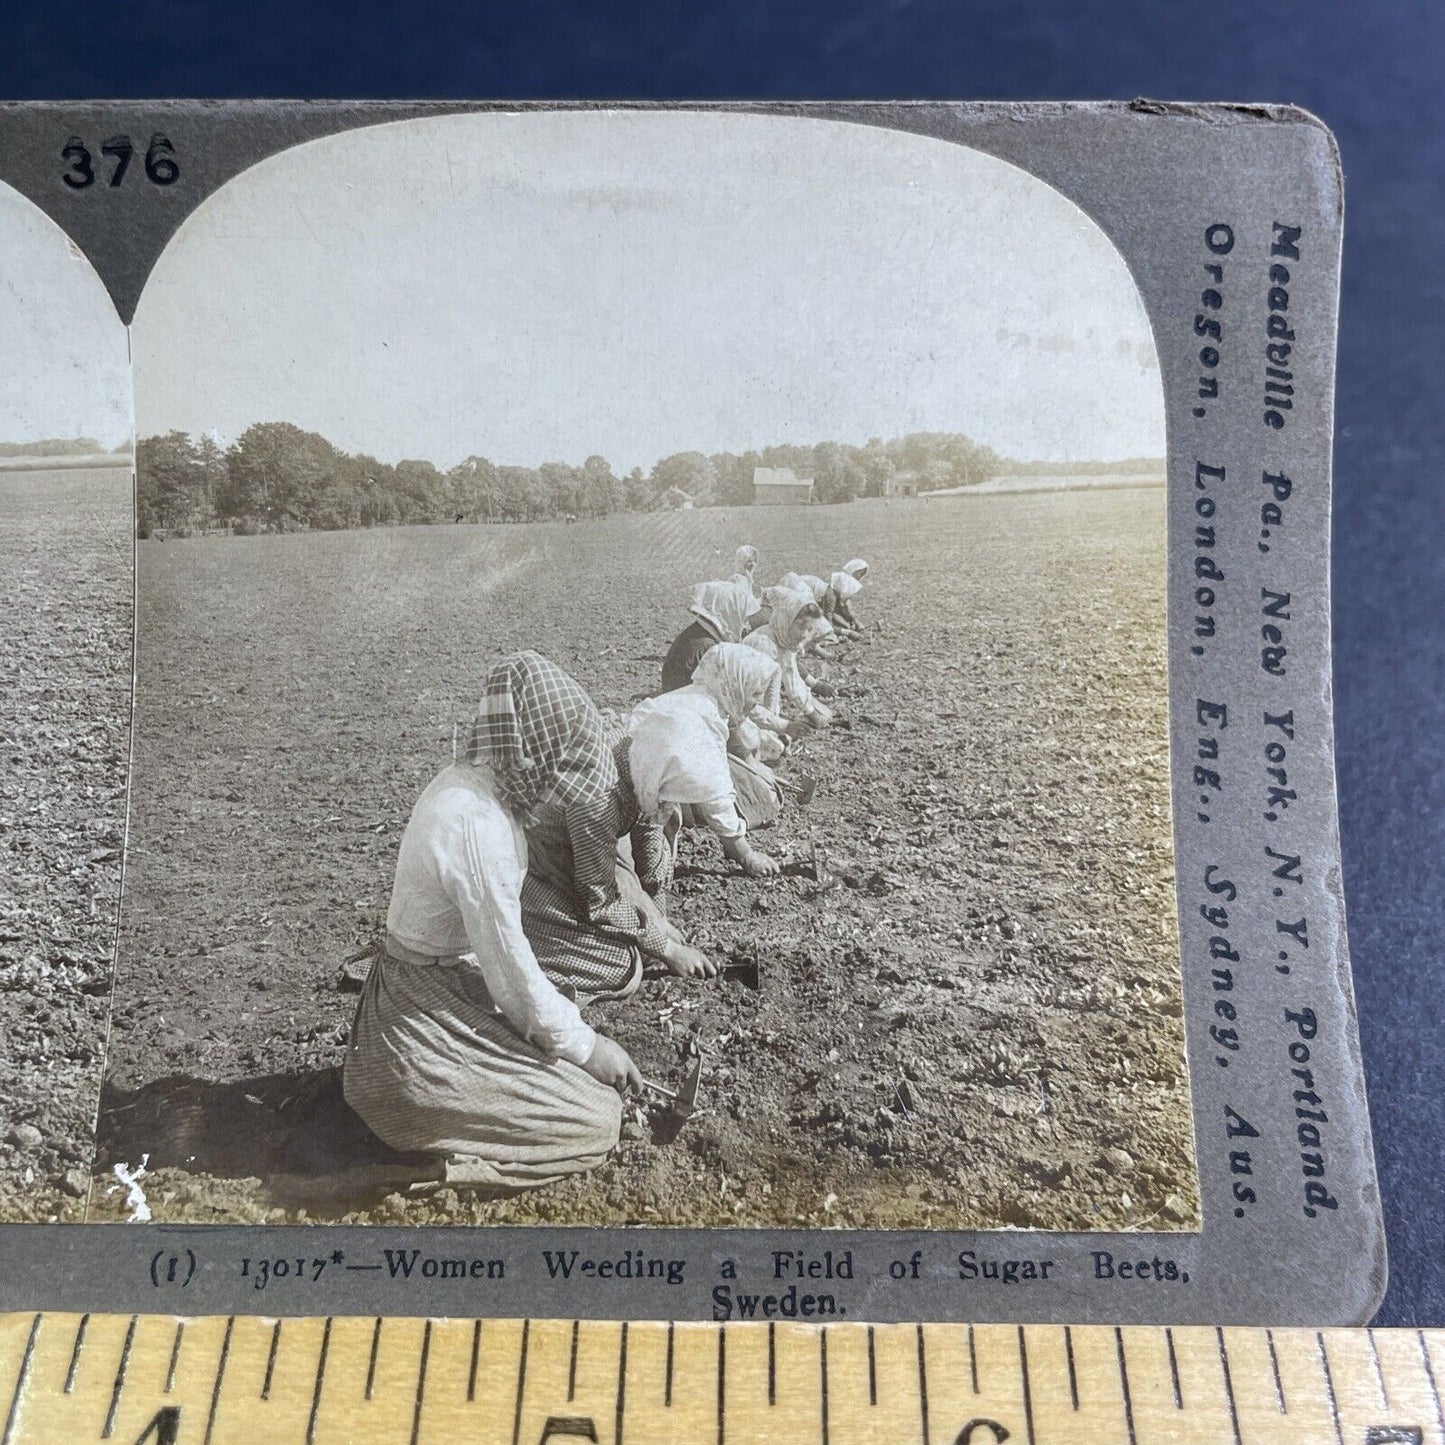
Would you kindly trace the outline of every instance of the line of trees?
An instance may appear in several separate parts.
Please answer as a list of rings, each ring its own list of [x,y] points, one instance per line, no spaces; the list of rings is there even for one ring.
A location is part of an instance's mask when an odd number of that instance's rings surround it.
[[[1108,461],[1070,462],[1005,459],[1000,468],[1000,475],[1039,476],[1059,476],[1136,475],[1163,478],[1166,468],[1166,458],[1161,457],[1134,457]]]
[[[445,472],[427,460],[404,460],[391,465],[366,454],[349,454],[315,433],[284,422],[255,423],[224,450],[213,438],[174,431],[140,440],[136,450],[139,536],[225,529],[241,535],[263,531],[326,530],[447,521],[526,521],[655,509],[674,488],[704,505],[745,505],[752,501],[754,467],[788,468],[813,479],[815,500],[832,503],[885,494],[903,477],[913,491],[983,481],[999,473],[1004,459],[959,433],[919,433],[857,446],[833,442],[776,446],[740,453],[681,452],[659,459],[646,474],[639,467],[620,477],[604,457],[591,455],[579,466],[552,461],[535,468],[501,465],[474,454]]]
[[[130,442],[127,440],[110,449],[104,448],[100,442],[90,437],[49,438],[18,442],[0,442],[0,458],[25,457],[62,457],[100,455],[107,456],[121,456],[130,452]]]

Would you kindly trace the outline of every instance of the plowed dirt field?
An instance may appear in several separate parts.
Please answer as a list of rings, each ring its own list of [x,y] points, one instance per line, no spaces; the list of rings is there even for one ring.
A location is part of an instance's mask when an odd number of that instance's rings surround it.
[[[4,1071],[5,1106],[0,1122],[0,1218],[8,1220],[73,1220],[83,1213],[105,1037],[124,830],[131,663],[131,492],[129,468],[0,472],[0,835],[0,1066]]]
[[[120,1197],[104,1192],[111,1166],[149,1157],[148,1197],[157,1219],[316,1219],[1167,1228],[1198,1225],[1176,944],[1166,726],[1163,489],[1138,488],[870,502],[835,507],[720,509],[516,527],[458,526],[140,544],[137,719],[132,825],[93,1217],[121,1218]],[[693,1049],[705,1055],[701,1112],[674,1137],[634,1118],[615,1157],[593,1175],[500,1204],[449,1192],[409,1197],[356,1172],[376,1159],[337,1106],[335,1076],[355,1000],[335,984],[340,961],[371,937],[384,914],[399,834],[418,791],[451,754],[452,728],[468,716],[490,659],[532,646],[571,670],[601,705],[624,707],[656,688],[661,655],[685,620],[689,584],[727,572],[742,541],[762,548],[762,574],[829,570],[856,554],[873,564],[860,608],[871,638],[837,666],[843,725],[811,739],[787,767],[821,777],[818,795],[758,840],[789,865],[777,880],[743,879],[709,839],[687,835],[670,910],[699,946],[759,963],[760,986],[651,980],[630,1000],[593,1011],[653,1078],[679,1079]]]

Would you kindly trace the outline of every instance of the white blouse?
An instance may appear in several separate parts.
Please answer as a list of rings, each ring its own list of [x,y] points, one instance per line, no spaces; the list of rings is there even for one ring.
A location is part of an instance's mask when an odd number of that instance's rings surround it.
[[[660,821],[670,809],[690,806],[702,822],[722,839],[739,839],[747,833],[746,824],[736,809],[735,791],[727,753],[729,727],[711,696],[699,685],[693,684],[639,703],[627,721],[631,739],[630,770],[642,813]]]
[[[763,705],[771,713],[780,713],[784,702],[800,707],[806,715],[814,710],[814,702],[811,691],[799,670],[796,653],[782,649],[766,626],[756,630],[745,638],[744,642],[780,664],[780,676],[770,689]]]
[[[388,932],[411,953],[443,959],[474,957],[494,1003],[516,1031],[545,1054],[583,1065],[593,1052],[596,1034],[582,1019],[576,1004],[559,992],[542,971],[522,929],[520,894],[527,867],[525,834],[498,799],[490,771],[460,762],[447,767],[428,785],[414,807],[402,837],[387,923]]]

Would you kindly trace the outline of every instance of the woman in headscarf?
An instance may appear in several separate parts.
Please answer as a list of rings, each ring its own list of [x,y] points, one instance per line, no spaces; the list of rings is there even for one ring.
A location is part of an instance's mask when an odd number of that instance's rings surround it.
[[[799,574],[790,571],[781,577],[776,589],[770,589],[770,599],[779,589],[809,595],[819,607],[824,618],[830,618],[836,605],[836,596],[827,580],[812,574]],[[836,638],[831,631],[810,639],[798,655],[798,666],[804,679],[816,685],[820,696],[833,696],[833,687],[826,682],[826,666],[818,653],[822,642],[832,643]]]
[[[755,600],[759,597],[756,571],[759,560],[758,549],[748,543],[738,547],[735,557],[735,570],[730,580],[743,583]]]
[[[823,578],[810,574],[799,574],[795,572],[787,572],[780,577],[775,589],[769,591],[784,590],[809,594],[816,603],[822,605],[828,589],[828,583]]]
[[[598,712],[573,678],[534,652],[512,654],[490,670],[464,758],[443,769],[424,790],[403,830],[384,941],[359,1001],[343,1071],[345,1098],[375,1133],[394,1149],[440,1156],[445,1179],[505,1191],[528,1188],[596,1167],[617,1143],[623,1090],[642,1087],[639,1073],[624,1049],[585,1023],[574,996],[542,968],[523,929],[521,897],[528,860],[523,824],[548,803],[574,809],[600,805],[618,783]]]
[[[839,569],[831,574],[827,591],[822,604],[824,613],[840,637],[846,640],[852,640],[861,636],[861,629],[851,609],[850,601],[862,591],[862,583],[846,570]]]
[[[691,680],[699,660],[711,647],[721,642],[742,642],[750,618],[758,610],[758,604],[749,587],[737,579],[696,584],[689,609],[695,620],[674,639],[664,661],[662,671],[662,689],[667,692],[686,686]]]
[[[780,865],[748,842],[748,823],[739,808],[737,785],[742,759],[728,755],[731,726],[744,721],[772,687],[778,666],[756,651],[735,643],[720,643],[704,654],[689,685],[639,704],[629,719],[630,770],[642,814],[659,822],[671,837],[684,822],[707,827],[719,837],[725,854],[753,877],[777,874]]]
[[[773,608],[770,622],[748,636],[745,644],[778,664],[779,675],[762,704],[773,712],[790,710],[800,714],[805,722],[814,727],[825,727],[832,719],[832,712],[815,697],[799,665],[800,654],[812,643],[830,635],[832,629],[811,592],[790,590],[780,586],[773,590]]]
[[[662,667],[663,692],[676,690],[691,683],[702,656],[718,643],[743,641],[750,619],[759,617],[752,594],[736,579],[696,585],[691,610],[696,619],[674,642]],[[788,727],[786,719],[776,712],[757,706],[746,719],[732,726],[729,745],[730,753],[745,761],[774,762],[783,755]],[[764,826],[776,820],[778,809],[777,788],[770,772],[765,779],[743,776],[739,778],[739,806],[750,827]]]
[[[659,961],[679,977],[714,977],[718,967],[705,954],[689,946],[680,930],[668,921],[658,902],[671,880],[671,850],[660,826],[642,814],[631,770],[631,741],[620,723],[609,735],[617,783],[601,801],[569,807],[555,801],[538,807],[526,829],[528,868],[521,895],[522,925],[544,971],[567,992],[596,999],[624,997],[636,988],[645,959]]]
[[[862,591],[862,585],[870,570],[866,559],[854,558],[845,563],[842,568],[832,574],[830,581],[830,589],[836,597],[832,619],[836,628],[840,619],[849,628],[860,632],[860,626],[851,609],[851,601]]]

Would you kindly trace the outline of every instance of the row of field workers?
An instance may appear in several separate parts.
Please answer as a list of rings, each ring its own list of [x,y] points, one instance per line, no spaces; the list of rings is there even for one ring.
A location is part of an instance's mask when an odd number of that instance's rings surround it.
[[[645,1079],[621,1045],[586,1022],[589,1003],[628,998],[650,972],[703,981],[719,977],[721,962],[693,946],[667,915],[667,897],[681,831],[702,829],[716,837],[730,865],[755,878],[777,874],[780,866],[755,840],[789,805],[808,801],[818,783],[791,767],[801,739],[832,724],[840,684],[829,680],[830,657],[867,639],[856,612],[869,565],[854,558],[826,577],[788,572],[762,587],[758,549],[739,546],[732,575],[693,586],[687,623],[666,653],[658,693],[625,713],[601,713],[575,679],[535,651],[516,652],[491,666],[465,744],[420,794],[402,835],[384,934],[377,940],[351,1032],[344,1069],[345,1099],[384,1144],[410,1158],[420,1177],[497,1195],[534,1187],[598,1167],[616,1146],[626,1097],[684,1118],[695,1099],[696,1075],[673,1088]]]

